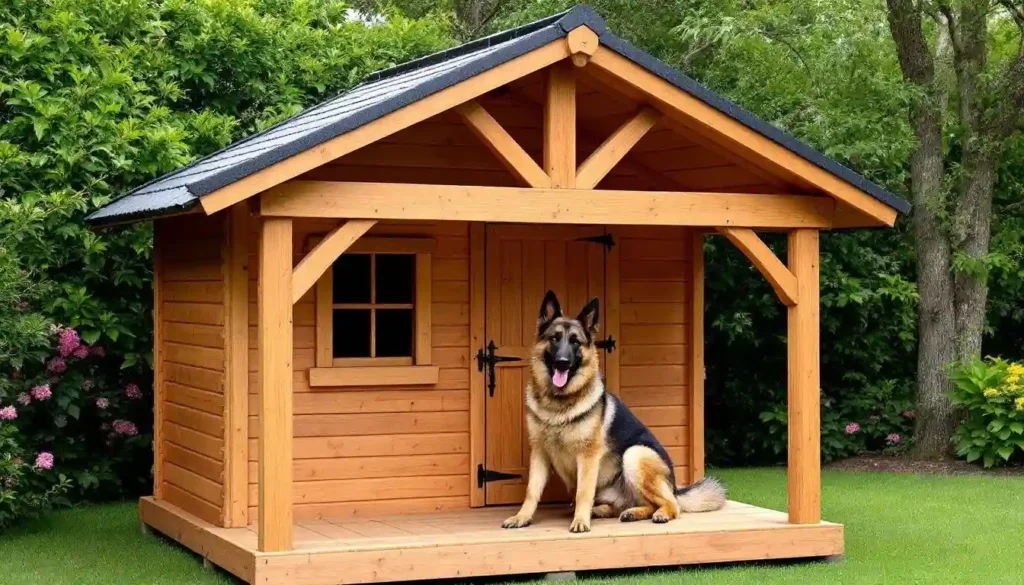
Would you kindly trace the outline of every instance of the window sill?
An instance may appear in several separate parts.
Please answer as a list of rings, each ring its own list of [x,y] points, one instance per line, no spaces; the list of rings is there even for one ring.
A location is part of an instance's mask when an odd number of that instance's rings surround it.
[[[309,387],[363,387],[386,386],[437,385],[439,377],[439,368],[435,366],[378,366],[376,367],[350,367],[310,368],[309,373]]]

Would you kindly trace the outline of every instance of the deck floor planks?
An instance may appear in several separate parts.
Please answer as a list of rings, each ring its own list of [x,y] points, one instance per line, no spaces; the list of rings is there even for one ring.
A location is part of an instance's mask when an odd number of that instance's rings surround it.
[[[232,570],[251,583],[277,583],[299,585],[320,585],[529,573],[576,569],[619,568],[837,555],[843,552],[843,526],[826,522],[814,525],[790,525],[786,513],[730,501],[722,511],[687,515],[666,524],[648,522],[623,523],[615,519],[594,520],[592,532],[572,535],[567,531],[572,512],[567,505],[542,506],[530,527],[516,530],[501,529],[501,521],[516,511],[514,506],[469,509],[440,512],[364,517],[303,519],[296,521],[294,550],[259,554],[254,524],[247,528],[216,528],[166,502],[143,498],[140,513],[142,520],[217,563],[239,563],[238,550],[252,555],[244,570]],[[168,524],[169,517],[178,523],[187,523],[207,540],[177,538],[177,524]],[[530,552],[538,549],[551,553],[539,556]]]

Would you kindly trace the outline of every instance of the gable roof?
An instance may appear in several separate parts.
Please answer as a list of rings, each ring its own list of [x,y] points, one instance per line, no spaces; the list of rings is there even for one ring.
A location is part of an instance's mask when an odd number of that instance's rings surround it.
[[[840,178],[899,212],[908,213],[910,204],[829,157],[820,153],[608,31],[603,19],[588,6],[577,6],[565,12],[374,73],[353,89],[307,110],[272,127],[199,159],[180,169],[140,186],[88,216],[87,221],[99,225],[152,218],[184,212],[198,205],[200,198],[279,162],[362,126],[406,106],[564,37],[579,26],[586,26],[598,34],[602,45],[813,164]]]

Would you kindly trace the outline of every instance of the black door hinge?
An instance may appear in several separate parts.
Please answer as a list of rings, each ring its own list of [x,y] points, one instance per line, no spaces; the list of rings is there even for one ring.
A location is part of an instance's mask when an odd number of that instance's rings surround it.
[[[606,339],[597,341],[595,344],[596,348],[605,349],[609,354],[615,350],[617,341],[610,334]]]
[[[576,238],[576,241],[597,243],[605,246],[609,251],[615,246],[615,242],[611,234],[600,235],[587,237]]]
[[[478,350],[476,357],[478,367],[478,371],[484,372],[486,366],[486,374],[489,396],[494,397],[496,383],[495,364],[502,362],[522,361],[520,357],[502,356],[496,355],[497,347],[492,339],[487,345],[486,350],[482,349]]]
[[[483,487],[485,483],[496,481],[515,479],[520,479],[523,475],[490,470],[486,469],[482,464],[478,464],[477,471],[477,483],[478,487]]]

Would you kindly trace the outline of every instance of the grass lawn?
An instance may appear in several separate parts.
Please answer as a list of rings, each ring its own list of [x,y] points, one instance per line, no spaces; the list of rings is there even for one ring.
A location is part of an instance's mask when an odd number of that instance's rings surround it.
[[[724,584],[739,583],[828,583],[838,585],[890,583],[1018,584],[1024,582],[1024,478],[924,476],[830,471],[824,472],[824,518],[846,524],[847,559],[839,563],[785,563],[587,574],[583,577],[591,583],[654,585],[683,582]],[[198,558],[183,549],[139,532],[135,504],[125,503],[64,510],[0,536],[0,584],[38,585],[87,584],[213,584],[234,582],[223,573],[204,571]],[[716,474],[727,482],[733,499],[782,510],[786,505],[785,471],[778,469],[721,470]]]

